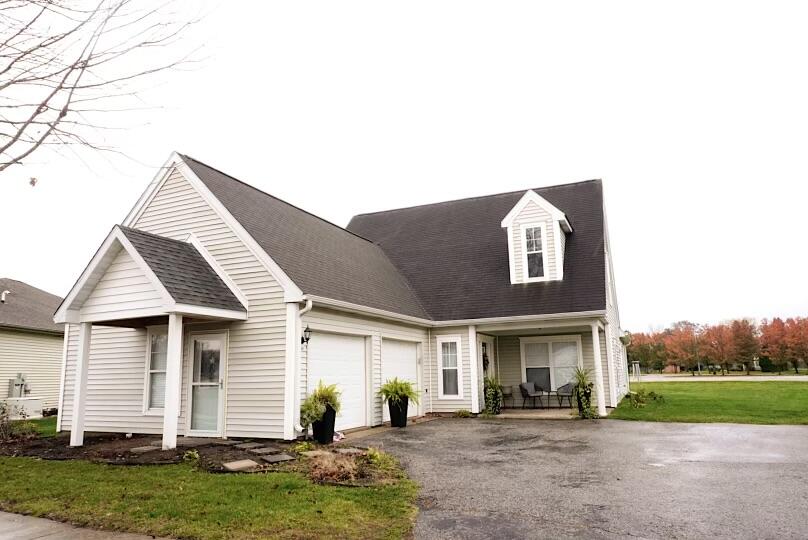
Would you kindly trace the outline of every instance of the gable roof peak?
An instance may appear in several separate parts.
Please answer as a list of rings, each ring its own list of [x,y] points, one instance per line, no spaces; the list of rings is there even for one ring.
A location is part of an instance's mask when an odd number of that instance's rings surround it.
[[[501,228],[510,227],[519,214],[526,208],[528,204],[533,203],[542,208],[550,214],[554,220],[560,222],[563,229],[567,232],[571,232],[572,228],[564,212],[548,201],[532,189],[526,191],[522,197],[517,203],[503,219],[501,223]]]

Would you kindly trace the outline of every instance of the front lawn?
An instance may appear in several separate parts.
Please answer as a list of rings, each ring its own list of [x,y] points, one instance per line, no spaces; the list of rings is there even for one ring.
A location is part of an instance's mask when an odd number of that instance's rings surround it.
[[[187,464],[159,466],[118,466],[78,461],[47,461],[29,458],[0,457],[0,510],[51,518],[98,529],[117,530],[193,539],[256,538],[400,538],[408,535],[414,519],[416,486],[405,478],[392,484],[369,488],[343,487],[314,484],[302,475],[294,472],[277,472],[261,474],[214,474],[197,470]]]
[[[627,398],[608,416],[615,419],[676,422],[717,422],[763,424],[808,424],[808,383],[797,381],[764,381],[758,382],[712,381],[708,382],[675,382],[631,383],[632,391],[643,390],[663,395],[664,402],[649,401],[644,408],[633,408]]]

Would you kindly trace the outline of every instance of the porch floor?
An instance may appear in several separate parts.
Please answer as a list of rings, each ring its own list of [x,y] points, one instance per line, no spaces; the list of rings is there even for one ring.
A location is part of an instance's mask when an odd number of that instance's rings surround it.
[[[559,408],[534,409],[508,408],[503,408],[500,414],[495,418],[510,419],[574,419],[577,415],[576,409],[564,408]]]

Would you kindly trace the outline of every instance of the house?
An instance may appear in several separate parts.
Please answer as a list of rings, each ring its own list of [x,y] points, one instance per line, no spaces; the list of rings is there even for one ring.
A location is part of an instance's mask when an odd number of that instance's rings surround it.
[[[71,445],[82,445],[84,431],[162,433],[164,448],[174,447],[177,435],[292,439],[300,434],[299,403],[320,380],[340,386],[343,412],[337,419],[338,430],[380,425],[387,418],[377,391],[383,381],[396,376],[414,381],[423,397],[410,414],[449,413],[463,408],[477,413],[484,407],[483,376],[498,376],[505,386],[531,380],[556,388],[568,381],[576,365],[591,370],[599,412],[604,415],[627,391],[627,366],[621,335],[600,180],[480,197],[357,216],[344,229],[276,198],[188,156],[174,153],[123,221],[115,225],[55,314],[55,321],[66,324],[66,366],[58,429],[71,430]]]
[[[18,409],[23,409],[29,417],[40,417],[44,410],[58,408],[62,370],[64,335],[63,325],[53,323],[53,313],[62,299],[54,295],[20,281],[0,277],[0,400],[10,404],[15,417]]]

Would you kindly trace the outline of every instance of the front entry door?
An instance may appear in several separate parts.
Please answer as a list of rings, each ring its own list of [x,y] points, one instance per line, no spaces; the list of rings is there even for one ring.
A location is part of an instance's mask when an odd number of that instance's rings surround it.
[[[224,378],[226,366],[226,334],[192,334],[191,347],[191,372],[189,388],[189,401],[190,405],[189,432],[193,435],[221,436],[223,423]]]

